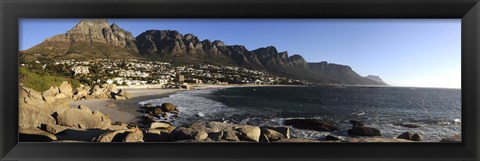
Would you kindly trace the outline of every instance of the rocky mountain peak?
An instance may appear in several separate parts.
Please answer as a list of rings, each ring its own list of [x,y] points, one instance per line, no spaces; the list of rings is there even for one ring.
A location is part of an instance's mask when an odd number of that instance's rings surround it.
[[[252,51],[254,53],[258,56],[262,58],[266,58],[275,57],[277,56],[278,52],[275,47],[271,46],[266,47],[260,48],[259,48]]]
[[[199,41],[198,37],[194,35],[189,33],[190,34],[185,34],[184,37],[184,39],[188,41],[192,41],[193,43],[193,41],[198,42]]]
[[[68,40],[72,43],[78,42],[99,43],[103,43],[108,44],[119,47],[127,47],[131,51],[137,51],[136,47],[134,44],[135,39],[131,33],[126,31],[121,28],[116,24],[110,25],[106,19],[82,19],[78,24],[66,33],[67,40]]]
[[[110,28],[110,26],[107,20],[108,19],[82,19],[75,27],[70,30],[83,31],[87,31],[82,29],[93,28]]]
[[[247,49],[246,48],[246,47],[242,45],[230,45],[228,46],[227,46],[230,50],[240,53],[251,52]]]
[[[286,51],[281,52],[279,54],[280,58],[284,60],[288,59],[288,52]]]
[[[66,59],[81,59],[104,58],[125,58],[138,56],[138,50],[135,42],[135,38],[130,32],[126,31],[116,24],[110,25],[106,19],[82,19],[72,28],[65,33],[53,36],[46,39],[41,43],[25,51],[28,52],[43,54],[50,56],[55,56],[62,57]]]
[[[84,19],[80,20],[79,24],[106,24],[104,23],[108,24],[108,20],[104,18],[100,19]]]
[[[119,27],[116,23],[112,23],[112,25],[110,26],[112,30],[123,30],[123,29]]]
[[[293,55],[288,58],[292,60],[301,60],[305,61],[305,58],[304,60],[303,56],[296,54]]]
[[[268,46],[264,48],[260,48],[263,49],[269,52],[278,53],[277,49],[275,48],[277,47],[272,46]]]
[[[219,40],[216,40],[212,42],[218,47],[224,47],[225,46],[224,42],[223,42]]]

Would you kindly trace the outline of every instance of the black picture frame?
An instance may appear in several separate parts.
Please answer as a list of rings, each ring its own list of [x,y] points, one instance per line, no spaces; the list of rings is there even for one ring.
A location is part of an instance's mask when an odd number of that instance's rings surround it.
[[[0,21],[1,27],[0,52],[0,156],[1,160],[466,160],[479,160],[480,148],[479,104],[480,20],[480,4],[478,0],[297,0],[157,0],[118,0],[114,1],[108,0],[0,0]],[[19,18],[376,18],[426,18],[430,19],[449,18],[461,19],[462,79],[462,143],[271,143],[266,144],[238,143],[75,143],[18,143],[18,42]]]

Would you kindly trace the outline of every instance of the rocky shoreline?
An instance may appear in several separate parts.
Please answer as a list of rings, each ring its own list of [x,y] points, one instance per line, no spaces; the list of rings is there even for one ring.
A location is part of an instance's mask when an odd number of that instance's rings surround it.
[[[59,87],[53,87],[46,91],[40,92],[21,86],[19,90],[19,138],[21,142],[411,142],[422,141],[422,136],[408,131],[401,134],[396,138],[386,138],[381,136],[381,131],[365,125],[362,122],[351,120],[352,127],[348,131],[349,137],[336,136],[332,134],[316,140],[301,138],[295,138],[291,133],[291,128],[330,132],[342,130],[322,120],[306,119],[293,119],[285,120],[284,126],[260,126],[236,124],[225,121],[198,121],[182,127],[176,127],[170,123],[179,117],[180,112],[174,104],[165,102],[160,106],[154,106],[150,104],[145,104],[138,110],[145,114],[137,122],[131,123],[112,121],[110,116],[81,104],[74,107],[69,107],[72,101],[88,99],[116,99],[120,100],[131,99],[132,95],[124,90],[118,89],[113,85],[96,86],[92,88],[84,86],[74,89],[66,81]],[[461,142],[461,135],[456,135],[448,138],[444,138],[441,142]],[[413,124],[404,124],[403,126],[415,127]]]

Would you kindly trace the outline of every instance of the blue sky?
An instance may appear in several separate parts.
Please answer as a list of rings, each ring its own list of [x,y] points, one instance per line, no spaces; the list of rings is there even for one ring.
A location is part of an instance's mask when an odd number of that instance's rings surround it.
[[[333,63],[349,65],[358,73],[363,76],[370,75],[378,75],[389,84],[399,86],[440,87],[460,88],[461,70],[461,38],[460,19],[392,19],[388,20],[376,19],[109,19],[109,23],[115,23],[135,36],[147,30],[154,29],[163,30],[167,29],[176,30],[183,34],[190,33],[197,35],[200,39],[221,40],[228,45],[239,44],[244,45],[250,50],[267,46],[274,46],[280,51],[288,51],[289,55],[300,54],[309,62],[327,61]],[[27,49],[41,42],[46,38],[58,34],[62,34],[73,27],[80,19],[20,19],[20,50]]]

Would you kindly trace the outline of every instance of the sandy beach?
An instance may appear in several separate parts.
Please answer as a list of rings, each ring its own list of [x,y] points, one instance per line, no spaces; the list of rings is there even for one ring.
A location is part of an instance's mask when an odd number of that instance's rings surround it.
[[[70,107],[76,107],[81,104],[85,105],[94,111],[97,110],[105,114],[110,116],[110,119],[114,122],[118,121],[126,123],[135,122],[137,118],[142,116],[142,113],[137,112],[139,102],[147,100],[163,98],[180,91],[184,91],[184,89],[174,89],[152,88],[122,88],[132,95],[131,99],[124,100],[104,99],[74,101],[70,103]]]

